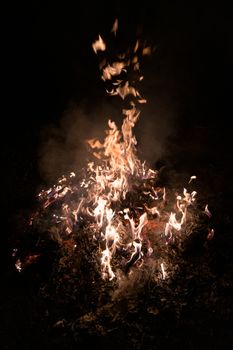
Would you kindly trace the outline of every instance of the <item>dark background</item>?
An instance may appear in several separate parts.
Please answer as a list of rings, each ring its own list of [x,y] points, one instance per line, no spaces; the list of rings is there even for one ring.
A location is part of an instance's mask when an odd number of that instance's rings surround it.
[[[156,46],[155,54],[144,63],[145,78],[144,91],[153,107],[147,117],[147,128],[152,129],[149,140],[154,140],[151,134],[158,133],[159,123],[163,124],[162,133],[164,135],[156,146],[161,146],[161,151],[154,156],[154,161],[148,156],[150,162],[155,164],[162,162],[179,171],[198,175],[217,218],[218,225],[231,233],[231,222],[232,198],[232,132],[231,128],[232,106],[233,43],[232,16],[230,9],[224,2],[214,3],[170,3],[166,1],[155,1],[153,5],[144,2],[139,5],[121,2],[88,4],[70,3],[52,4],[35,1],[29,5],[13,4],[6,14],[3,37],[6,48],[3,55],[7,60],[2,69],[6,80],[4,84],[4,105],[6,109],[2,116],[2,173],[4,177],[2,182],[3,224],[3,258],[2,271],[4,283],[2,289],[1,303],[2,333],[1,338],[4,342],[4,349],[16,348],[16,344],[24,343],[25,348],[32,348],[32,344],[42,337],[41,346],[47,343],[48,349],[50,340],[39,330],[31,312],[37,302],[29,281],[23,282],[16,277],[10,255],[13,243],[18,237],[15,224],[16,218],[32,209],[34,202],[34,196],[41,184],[47,181],[40,163],[41,148],[44,141],[43,130],[51,126],[61,128],[59,123],[64,112],[70,104],[82,105],[90,119],[89,107],[105,100],[104,85],[100,82],[97,60],[91,49],[91,44],[99,33],[107,33],[117,16],[119,20],[119,34],[123,42],[134,41],[138,33]],[[223,254],[230,259],[232,240],[229,236],[218,237]],[[225,333],[220,331],[216,338],[217,349]],[[136,133],[140,140],[140,132],[143,128],[143,118]],[[151,153],[146,146],[146,156]],[[164,132],[166,125],[170,132]],[[230,326],[225,321],[224,328]],[[151,148],[155,147],[151,141]]]

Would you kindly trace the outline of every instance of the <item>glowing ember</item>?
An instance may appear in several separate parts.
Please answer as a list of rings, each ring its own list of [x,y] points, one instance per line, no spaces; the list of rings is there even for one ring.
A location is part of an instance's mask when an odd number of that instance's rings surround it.
[[[19,258],[18,260],[17,258],[16,264],[15,262],[15,266],[19,273],[20,272],[22,271],[22,263]]]
[[[138,104],[147,102],[139,92],[136,86],[143,78],[140,72],[139,57],[151,54],[151,48],[138,41],[134,47],[126,53],[118,55],[119,61],[108,62],[106,58],[100,65],[102,80],[107,81],[112,81],[112,89],[106,92],[110,95],[118,95],[123,99],[130,96],[129,108],[122,111],[123,117],[122,125],[119,129],[114,121],[109,120],[104,142],[94,139],[86,141],[95,159],[88,163],[83,175],[72,173],[59,179],[57,184],[47,190],[41,191],[38,196],[42,204],[42,210],[30,220],[32,224],[45,215],[50,215],[47,230],[53,234],[60,244],[64,244],[68,236],[72,237],[71,244],[73,250],[79,247],[78,239],[74,238],[80,224],[84,225],[87,233],[93,240],[99,253],[99,265],[103,279],[111,280],[118,276],[118,269],[127,272],[131,266],[141,266],[146,259],[152,258],[156,261],[159,249],[164,248],[163,259],[158,260],[158,275],[162,273],[162,280],[168,277],[169,261],[165,261],[167,248],[170,243],[183,240],[187,235],[186,229],[188,222],[193,220],[190,208],[194,208],[196,197],[196,191],[189,192],[185,187],[181,196],[158,186],[158,172],[150,168],[138,158],[136,148],[137,142],[133,133],[133,129],[139,117]],[[106,50],[106,45],[100,35],[92,46],[95,53]],[[131,82],[130,75],[131,70],[139,72],[138,77]],[[116,19],[112,31],[115,35],[118,28],[118,22]],[[213,229],[208,233],[208,240],[213,237]],[[21,264],[18,260],[16,267],[21,272]],[[207,205],[204,212],[210,216]],[[191,176],[188,184],[197,177]]]

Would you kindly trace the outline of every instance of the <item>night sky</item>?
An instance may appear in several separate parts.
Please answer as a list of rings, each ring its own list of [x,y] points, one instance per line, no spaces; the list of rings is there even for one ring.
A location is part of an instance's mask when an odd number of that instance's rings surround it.
[[[229,7],[223,1],[216,4],[212,2],[184,2],[154,1],[153,5],[143,1],[140,6],[126,2],[102,2],[93,4],[76,2],[56,4],[34,1],[29,5],[14,4],[7,12],[4,35],[6,64],[3,68],[5,75],[6,111],[2,116],[2,152],[3,194],[5,223],[4,262],[8,262],[4,273],[7,281],[3,291],[2,301],[14,289],[12,299],[7,299],[3,314],[9,318],[3,332],[4,349],[12,349],[9,336],[21,338],[12,330],[17,326],[13,316],[20,300],[15,296],[23,292],[14,280],[9,254],[12,242],[18,236],[14,226],[16,218],[33,207],[35,194],[40,186],[56,178],[60,171],[69,170],[69,162],[76,165],[75,151],[82,152],[82,141],[96,130],[99,135],[109,115],[116,113],[116,101],[107,99],[98,67],[98,60],[90,46],[100,33],[107,38],[115,18],[119,19],[118,45],[133,44],[139,36],[156,48],[152,56],[143,62],[143,72],[145,80],[142,84],[142,91],[148,100],[136,130],[140,151],[153,166],[168,164],[176,170],[191,175],[196,174],[211,194],[215,193],[216,198],[211,197],[212,203],[220,197],[226,196],[226,215],[231,216],[232,174],[232,130],[230,125],[232,116],[233,40],[233,17]],[[77,141],[75,145],[75,131],[71,141],[67,136],[71,130],[77,130]],[[54,144],[52,151],[48,141],[52,138]],[[81,117],[69,111],[77,109]],[[52,172],[48,160],[53,157]],[[25,318],[18,316],[19,324]]]

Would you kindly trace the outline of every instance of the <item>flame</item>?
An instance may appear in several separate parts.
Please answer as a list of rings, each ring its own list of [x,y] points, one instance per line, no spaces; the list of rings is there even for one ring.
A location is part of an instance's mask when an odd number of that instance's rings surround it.
[[[209,212],[208,204],[206,204],[204,211],[206,215],[210,218],[212,217],[212,215],[210,211]]]
[[[207,239],[210,240],[212,240],[214,237],[215,232],[214,229],[210,229],[209,227],[208,232]]]
[[[189,184],[195,179],[198,177],[194,175],[190,177]]]
[[[104,81],[109,80],[113,79],[111,78],[113,77],[121,74],[122,71],[127,71],[123,68],[125,67],[125,63],[123,62],[113,62],[112,65],[109,65],[109,64],[103,69],[103,73],[102,78]]]
[[[166,279],[167,273],[165,272],[164,263],[161,263],[162,278],[164,281]]]
[[[137,40],[133,51],[135,52],[133,53],[136,53],[139,47],[139,40]]]
[[[143,49],[142,54],[145,55],[150,55],[151,53],[151,47],[146,47],[144,48]]]
[[[105,51],[106,49],[106,45],[104,41],[103,40],[99,34],[98,40],[95,41],[92,45],[94,52],[97,54],[98,51]]]
[[[111,32],[113,32],[116,36],[116,33],[118,29],[118,19],[116,19],[113,25]]]

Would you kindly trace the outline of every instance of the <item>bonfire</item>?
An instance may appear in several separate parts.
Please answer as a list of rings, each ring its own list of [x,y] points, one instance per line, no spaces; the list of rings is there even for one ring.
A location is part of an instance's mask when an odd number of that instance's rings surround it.
[[[139,290],[143,285],[142,281],[153,281],[155,286],[169,285],[169,281],[180,271],[181,267],[179,258],[185,243],[195,231],[204,225],[207,239],[211,240],[215,233],[208,221],[211,215],[207,204],[203,206],[198,202],[195,184],[197,180],[195,174],[190,176],[183,187],[174,188],[160,180],[160,170],[151,169],[145,161],[139,159],[137,151],[137,141],[133,131],[140,115],[140,106],[148,102],[138,89],[143,78],[140,63],[143,57],[151,54],[153,49],[138,39],[134,45],[125,52],[120,52],[114,57],[108,57],[108,46],[100,34],[92,46],[95,55],[100,56],[100,65],[101,78],[106,84],[106,93],[123,101],[129,106],[122,110],[122,125],[118,126],[113,120],[109,120],[104,140],[92,139],[86,141],[92,160],[87,162],[86,167],[82,169],[76,169],[68,175],[61,176],[56,183],[48,189],[42,190],[38,195],[38,208],[30,217],[29,226],[38,238],[33,252],[23,258],[17,256],[17,248],[13,253],[17,270],[21,273],[29,265],[36,263],[44,253],[45,242],[53,240],[55,246],[56,256],[52,263],[53,267],[50,281],[42,291],[46,295],[58,296],[59,301],[71,300],[79,305],[75,310],[72,320],[80,318],[74,325],[80,329],[81,325],[95,323],[98,317],[108,313],[112,300],[116,300],[121,293],[127,294],[130,286]],[[118,22],[115,21],[112,31],[113,35],[117,35]],[[148,308],[150,313],[157,314],[159,309],[153,306]],[[106,295],[110,295],[110,304],[106,303]],[[54,253],[47,250],[46,254],[54,257]]]

